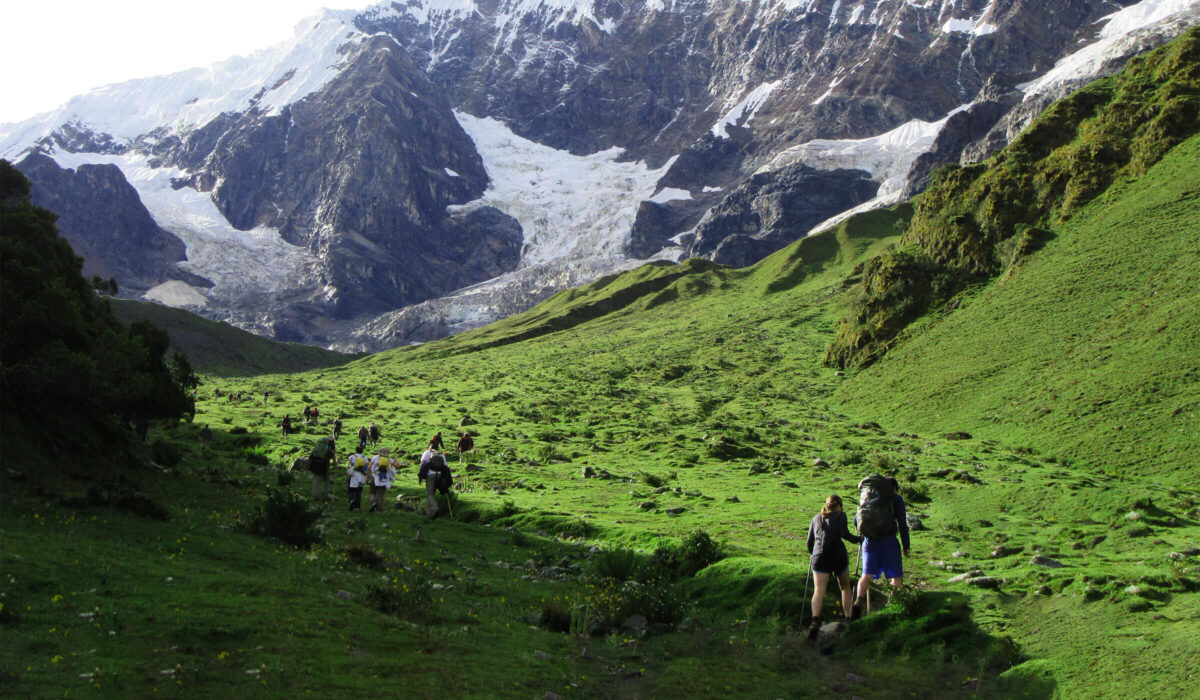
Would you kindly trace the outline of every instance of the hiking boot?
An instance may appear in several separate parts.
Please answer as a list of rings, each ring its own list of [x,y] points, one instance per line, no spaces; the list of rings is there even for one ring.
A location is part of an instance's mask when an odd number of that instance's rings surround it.
[[[849,618],[852,621],[860,619],[863,615],[863,609],[861,605],[856,604],[852,606]]]
[[[821,624],[819,619],[813,619],[809,627],[807,634],[807,639],[810,641],[815,641],[819,634]]]

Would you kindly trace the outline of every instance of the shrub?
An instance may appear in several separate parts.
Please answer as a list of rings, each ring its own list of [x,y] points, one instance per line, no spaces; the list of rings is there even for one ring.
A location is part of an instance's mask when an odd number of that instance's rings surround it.
[[[386,564],[386,559],[381,552],[372,548],[355,544],[342,546],[341,552],[348,562],[367,568],[381,570],[385,568]]]
[[[651,487],[657,488],[662,486],[665,484],[665,480],[661,477],[644,471],[642,471],[637,473],[641,482]]]
[[[686,537],[680,548],[680,563],[679,574],[686,577],[693,576],[699,571],[713,563],[722,559],[724,555],[721,546],[716,542],[703,530],[697,530]]]
[[[277,482],[278,486],[286,488],[294,482],[296,476],[294,472],[285,469],[277,472]]]
[[[182,450],[175,444],[159,438],[152,442],[151,447],[152,459],[159,464],[168,467],[176,467],[181,463],[183,455]]]
[[[270,459],[265,447],[248,447],[243,449],[242,453],[243,459],[249,463],[261,466],[265,466],[270,463]]]
[[[597,552],[593,561],[593,571],[597,576],[622,581],[630,580],[635,576],[641,563],[640,558],[634,550],[623,548],[611,550],[601,550]]]
[[[609,579],[588,590],[583,606],[590,612],[589,630],[596,634],[619,628],[630,616],[641,615],[650,625],[663,626],[673,626],[681,620],[686,610],[686,601],[676,586],[664,581],[656,581],[642,584],[634,581],[620,582]]]
[[[313,505],[302,497],[286,489],[268,488],[266,499],[256,509],[249,519],[243,523],[243,529],[249,533],[279,539],[293,546],[307,549],[325,539],[323,529],[319,524],[322,512],[319,506]]]
[[[433,605],[433,592],[430,584],[421,573],[414,571],[401,571],[391,581],[371,584],[367,586],[363,599],[367,606],[379,612],[400,617],[412,622],[425,623],[432,622],[435,618],[436,610]]]
[[[905,585],[891,590],[891,597],[888,603],[888,607],[894,610],[897,617],[904,618],[912,618],[916,613],[920,599],[920,594],[919,589],[915,586],[909,585]]]
[[[248,433],[248,429],[243,426],[233,426],[229,431],[229,435],[244,435]]]

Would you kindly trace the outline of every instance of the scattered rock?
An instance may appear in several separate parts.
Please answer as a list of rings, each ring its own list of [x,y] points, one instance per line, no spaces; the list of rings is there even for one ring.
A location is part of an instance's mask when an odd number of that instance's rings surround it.
[[[622,625],[622,629],[631,635],[637,637],[645,636],[648,626],[647,618],[641,615],[631,615],[625,619]]]
[[[1179,552],[1171,552],[1166,556],[1173,561],[1183,561],[1186,557],[1185,553]]]
[[[986,576],[980,576],[966,579],[965,582],[969,585],[982,588],[994,589],[999,588],[1002,582],[1002,579],[996,577]]]
[[[955,571],[956,569],[954,566],[943,560],[939,560],[937,561],[930,561],[929,564],[933,567],[948,571]]]
[[[354,600],[357,596],[349,591],[343,590],[339,590],[335,595],[336,598],[343,600],[350,601]]]
[[[466,473],[477,473],[483,470],[482,466],[475,464],[468,464],[465,468]]]
[[[1129,521],[1137,521],[1142,519],[1142,514],[1137,511],[1131,511],[1125,515],[1125,519]]]
[[[1023,547],[1010,547],[1006,545],[1000,545],[993,550],[991,554],[992,558],[1001,558],[1013,555],[1022,551]]]
[[[982,480],[966,471],[959,471],[955,477],[956,480],[965,483],[976,485],[983,484]]]
[[[689,491],[684,494],[685,495],[691,497],[698,497],[702,496],[702,492],[698,491]]]
[[[818,635],[818,645],[823,648],[832,646],[839,641],[846,627],[845,621],[834,621],[826,624],[820,627]]]
[[[653,490],[652,494],[662,494],[666,493],[670,490],[669,487],[663,486],[657,488]]]
[[[983,528],[989,528],[994,527],[994,523],[989,520],[981,519],[976,521],[978,527]]]
[[[784,476],[784,472],[777,470],[772,472],[772,475],[775,476],[779,477]]]
[[[852,683],[862,683],[866,679],[852,672],[848,672],[846,675],[846,681]]]
[[[787,481],[788,482],[783,482],[782,481],[781,486],[789,488],[799,488],[797,484],[795,482]]]
[[[1181,551],[1181,553],[1187,556],[1200,556],[1200,548],[1192,547]]]
[[[906,513],[906,519],[910,530],[915,531],[923,531],[928,529],[923,523],[919,517],[910,512]]]
[[[955,551],[950,555],[954,558],[963,558],[968,556],[968,553],[961,551]]]
[[[463,416],[460,420],[458,424],[459,428],[475,425],[477,422],[469,416]]]
[[[682,507],[674,507],[672,508],[668,508],[665,512],[669,515],[676,516],[680,515],[686,511],[686,508]]]
[[[814,459],[812,463],[812,467],[817,468],[828,468],[830,463],[819,457]]]
[[[422,528],[417,528],[414,537],[414,541],[420,543],[425,542],[425,538],[421,529]]]
[[[972,578],[983,577],[984,575],[982,571],[978,569],[975,569],[970,571],[950,578],[947,582],[954,583],[965,582]]]
[[[585,479],[592,478],[596,478],[596,472],[593,467],[589,466],[584,466],[581,470],[581,476]]]
[[[535,650],[532,655],[535,659],[543,661],[547,661],[551,659],[551,655],[545,652],[539,650]]]
[[[1030,561],[1030,565],[1054,569],[1063,568],[1065,565],[1058,561],[1051,558],[1040,555],[1034,555]]]
[[[1042,596],[1049,596],[1052,594],[1052,590],[1048,585],[1044,584],[1037,589],[1036,588],[1035,594]]]
[[[580,658],[587,659],[591,659],[594,657],[590,651],[589,647],[584,646],[580,654]]]
[[[656,508],[658,504],[653,501],[645,501],[640,504],[640,509],[645,510],[651,510]]]
[[[1126,594],[1135,596],[1140,595],[1143,593],[1142,589],[1136,585],[1131,585],[1124,589],[1124,591]]]
[[[733,503],[740,503],[740,498],[736,495],[732,495],[726,499],[726,502]]]
[[[964,431],[956,431],[952,432],[946,433],[942,436],[949,440],[967,440],[972,439],[972,435]]]

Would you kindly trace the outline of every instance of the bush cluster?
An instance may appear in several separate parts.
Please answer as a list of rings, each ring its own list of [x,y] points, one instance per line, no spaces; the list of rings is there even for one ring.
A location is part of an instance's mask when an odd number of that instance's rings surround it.
[[[322,516],[320,507],[309,503],[306,499],[287,489],[270,487],[267,491],[266,499],[258,506],[250,517],[243,522],[242,529],[249,533],[278,539],[293,546],[306,549],[324,540],[324,532],[319,522]]]

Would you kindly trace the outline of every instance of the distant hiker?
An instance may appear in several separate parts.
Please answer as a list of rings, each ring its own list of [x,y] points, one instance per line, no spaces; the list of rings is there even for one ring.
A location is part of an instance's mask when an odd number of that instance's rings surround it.
[[[220,389],[216,388],[215,390],[214,388],[214,398],[219,398],[223,395]]]
[[[289,415],[285,415],[280,424],[280,426],[282,429],[282,435],[285,437],[291,433],[293,429],[292,423]]]
[[[428,449],[436,451],[440,451],[444,450],[444,444],[440,430],[433,435],[429,442]]]
[[[461,436],[457,444],[457,450],[459,457],[459,461],[461,462],[463,453],[472,451],[474,447],[473,440],[469,434],[464,432]]]
[[[309,457],[308,467],[313,476],[313,498],[324,503],[329,500],[329,480],[330,466],[336,459],[336,445],[333,437],[323,437],[318,439]]]
[[[869,590],[870,580],[885,576],[889,578],[893,587],[900,587],[903,579],[903,568],[900,543],[896,536],[898,532],[903,542],[903,555],[908,557],[910,550],[910,541],[905,504],[898,492],[898,482],[893,478],[872,474],[859,483],[860,501],[855,520],[856,527],[864,539],[861,549],[863,560],[863,573],[857,588],[857,601],[853,607],[852,618],[860,617],[864,611],[870,612]]]
[[[812,623],[809,632],[809,639],[815,639],[820,627],[821,611],[830,577],[836,576],[841,594],[842,609],[845,616],[849,619],[852,608],[852,595],[848,555],[842,539],[858,544],[863,538],[850,533],[841,498],[837,495],[829,495],[820,513],[813,517],[808,530],[807,547],[810,554],[810,567],[813,573],[815,588],[811,603]]]
[[[381,436],[381,432],[378,426],[372,422],[369,429],[369,440],[371,445],[373,446],[378,443]]]
[[[314,425],[318,424],[320,414],[319,409],[313,405],[311,413],[311,421]]]
[[[306,423],[311,421],[312,414],[312,406],[306,405],[303,410],[303,416]]]
[[[349,511],[361,511],[361,500],[363,489],[369,478],[369,462],[360,449],[349,455],[347,472],[348,480]]]
[[[450,488],[453,482],[450,469],[442,453],[436,451],[431,447],[422,455],[420,469],[418,473],[418,483],[425,483],[426,493],[426,515],[431,519],[436,518],[440,511],[436,494],[441,493],[445,496],[448,509],[450,506]]]
[[[371,503],[370,511],[382,511],[384,507],[384,500],[387,491],[395,478],[394,462],[390,457],[388,447],[380,447],[376,456],[371,459],[370,472],[372,480],[370,493]]]
[[[268,404],[269,392],[265,392],[263,393],[262,402],[265,407]]]
[[[208,424],[205,424],[199,433],[199,437],[202,450],[202,455],[206,455],[209,445],[213,438],[213,434]]]
[[[340,439],[341,434],[342,430],[343,424],[341,417],[340,416],[335,419],[333,426],[333,434],[336,439]]]
[[[368,430],[366,426],[361,426],[357,432],[359,444],[359,450],[360,452],[364,450],[367,444],[369,435]]]

